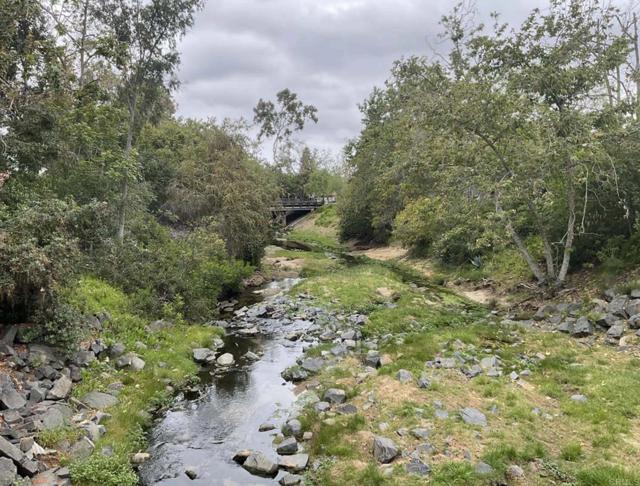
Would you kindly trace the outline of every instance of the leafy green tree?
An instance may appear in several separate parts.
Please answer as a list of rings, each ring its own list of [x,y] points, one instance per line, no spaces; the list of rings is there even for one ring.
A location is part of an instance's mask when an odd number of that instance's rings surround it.
[[[176,48],[178,38],[183,35],[192,24],[195,10],[202,5],[201,0],[154,0],[144,3],[137,0],[101,0],[100,7],[97,13],[98,18],[108,29],[113,42],[112,50],[109,54],[121,79],[120,94],[122,101],[128,112],[128,120],[121,171],[121,201],[118,210],[117,238],[121,242],[124,237],[130,184],[139,178],[140,169],[134,147],[141,128],[158,106],[158,102],[166,99],[166,94],[176,83],[172,77],[179,62],[179,55]]]
[[[254,109],[254,121],[260,128],[258,138],[273,137],[273,161],[277,164],[280,159],[280,152],[289,146],[290,138],[294,132],[302,130],[308,121],[318,122],[317,109],[314,105],[306,105],[298,98],[297,94],[288,89],[284,89],[276,94],[276,103],[260,99]]]

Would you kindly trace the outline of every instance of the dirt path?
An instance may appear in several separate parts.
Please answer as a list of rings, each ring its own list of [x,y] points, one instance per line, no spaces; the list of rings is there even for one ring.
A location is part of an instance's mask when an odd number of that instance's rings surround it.
[[[433,277],[436,273],[428,260],[408,258],[407,250],[397,246],[386,246],[351,252],[355,255],[362,255],[374,259],[383,261],[396,260],[410,266],[421,273],[428,278]],[[505,296],[498,295],[492,287],[485,287],[477,288],[472,286],[447,284],[447,287],[469,300],[484,305],[495,303],[502,305],[507,305],[508,303]]]

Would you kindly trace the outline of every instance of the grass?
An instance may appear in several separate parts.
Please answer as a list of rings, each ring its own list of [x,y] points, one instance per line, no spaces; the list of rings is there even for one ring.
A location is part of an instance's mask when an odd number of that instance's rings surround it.
[[[118,396],[118,403],[107,411],[112,416],[105,424],[108,432],[96,445],[96,451],[100,451],[103,446],[111,446],[115,455],[109,460],[104,460],[99,452],[94,453],[88,460],[70,465],[74,484],[110,486],[124,486],[137,484],[137,479],[129,461],[132,454],[145,449],[146,441],[144,430],[150,425],[153,411],[170,401],[172,395],[167,385],[178,388],[196,379],[198,369],[191,357],[192,348],[209,346],[214,338],[223,332],[217,327],[188,325],[177,315],[174,326],[152,334],[144,330],[148,321],[137,315],[130,305],[127,296],[117,289],[97,279],[85,277],[71,293],[71,301],[85,313],[109,312],[111,319],[106,325],[102,335],[109,342],[123,342],[128,350],[135,350],[147,364],[140,372],[115,370],[108,361],[95,361],[84,373],[84,379],[73,391],[73,396],[80,397],[90,391],[106,391],[109,384],[116,382],[124,383],[124,387]],[[138,341],[145,343],[145,349],[135,349]]]

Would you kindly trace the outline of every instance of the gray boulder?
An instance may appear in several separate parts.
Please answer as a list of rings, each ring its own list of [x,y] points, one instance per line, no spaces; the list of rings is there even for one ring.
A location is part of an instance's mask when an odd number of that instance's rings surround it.
[[[364,364],[373,368],[379,368],[381,365],[381,358],[379,352],[376,350],[369,350],[366,355],[364,359]]]
[[[80,461],[88,458],[93,452],[95,446],[91,440],[86,437],[84,437],[72,445],[69,451],[69,455],[74,459]]]
[[[397,372],[396,377],[400,383],[404,384],[413,381],[413,377],[412,373],[407,370],[403,369],[401,369]]]
[[[285,439],[279,444],[278,444],[276,452],[281,455],[290,455],[295,454],[298,450],[298,443],[294,437],[290,437]]]
[[[623,323],[619,323],[609,328],[606,334],[607,334],[607,338],[614,340],[618,340],[623,336],[625,331],[625,327]]]
[[[275,476],[277,474],[278,466],[276,463],[262,453],[256,452],[249,455],[243,463],[242,467],[251,473],[257,475],[271,477]]]
[[[0,460],[0,486],[13,486],[15,481],[17,477],[17,468],[13,461],[9,458],[1,457]]]
[[[633,299],[628,302],[625,308],[627,315],[632,316],[639,314],[640,314],[640,299]]]
[[[192,350],[192,356],[194,361],[201,364],[206,363],[210,363],[215,356],[215,353],[211,350],[207,348],[196,348]]]
[[[478,426],[487,427],[487,420],[485,415],[480,411],[474,408],[467,407],[462,409],[460,413],[462,420],[466,423],[471,425]]]
[[[88,393],[82,397],[81,401],[88,406],[94,409],[102,410],[108,408],[117,404],[118,400],[115,396],[106,393],[95,391],[93,391]]]
[[[571,335],[574,337],[584,337],[588,336],[593,335],[594,331],[594,327],[592,323],[588,318],[583,316],[581,317],[575,322],[571,331]]]
[[[288,471],[293,472],[300,472],[307,468],[309,458],[308,454],[293,454],[295,455],[283,456],[278,456],[278,465],[282,468]]]
[[[48,391],[47,398],[51,400],[62,400],[67,398],[71,392],[72,386],[72,380],[65,376],[63,374],[59,379],[54,382],[53,387]]]
[[[230,366],[234,364],[235,360],[232,354],[230,353],[225,353],[218,357],[216,361],[218,365],[223,366]]]
[[[301,367],[305,370],[311,373],[318,373],[323,367],[325,363],[322,358],[306,358],[301,363]]]
[[[346,402],[346,392],[341,389],[331,388],[326,390],[323,396],[324,401],[328,402],[332,404],[340,404]]]
[[[14,388],[12,384],[5,384],[0,391],[0,410],[9,409],[19,409],[25,406],[27,402],[24,396]]]
[[[400,453],[399,449],[394,442],[390,439],[379,436],[375,436],[373,444],[373,450],[374,458],[379,462],[385,464],[392,462]]]
[[[611,301],[608,306],[608,312],[618,317],[627,318],[628,316],[626,308],[629,298],[625,295],[619,295],[615,297]]]
[[[90,363],[96,359],[94,352],[90,350],[82,350],[77,352],[74,356],[72,361],[76,365],[80,367],[87,367]]]
[[[418,458],[414,458],[409,461],[405,467],[407,473],[421,476],[425,476],[430,474],[431,470],[430,466]]]
[[[331,404],[328,402],[324,401],[320,401],[315,404],[314,407],[317,412],[323,412],[327,411],[331,408]]]
[[[126,349],[126,347],[121,343],[115,343],[109,347],[109,354],[111,358],[117,358],[121,356],[125,353]]]
[[[301,437],[303,432],[302,429],[302,425],[300,421],[296,419],[289,419],[281,428],[283,435],[288,436]]]
[[[282,486],[295,486],[301,484],[302,484],[302,480],[303,478],[302,476],[293,474],[287,473],[279,480],[279,484]]]

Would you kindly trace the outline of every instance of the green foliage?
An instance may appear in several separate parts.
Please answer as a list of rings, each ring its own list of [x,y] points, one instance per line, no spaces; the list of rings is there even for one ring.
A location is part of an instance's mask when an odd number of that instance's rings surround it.
[[[74,483],[90,486],[136,486],[138,483],[138,478],[136,473],[131,468],[128,457],[120,455],[112,456],[107,456],[99,453],[91,455],[86,461],[70,464],[71,477]]]
[[[630,184],[618,182],[620,173],[637,184],[640,173],[631,161],[629,151],[638,146],[627,102],[610,97],[609,105],[583,102],[608,89],[608,72],[624,65],[629,46],[615,26],[616,9],[587,2],[554,1],[547,11],[535,10],[518,29],[496,22],[492,31],[473,23],[471,10],[462,2],[442,21],[444,36],[452,42],[448,64],[418,56],[396,62],[384,87],[375,89],[362,106],[364,126],[360,136],[345,149],[348,168],[352,175],[339,206],[342,238],[385,242],[393,235],[413,251],[430,254],[446,263],[458,264],[502,251],[510,241],[539,283],[563,284],[571,262],[593,261],[596,250],[615,234],[627,237],[638,207]],[[534,251],[525,242],[540,241],[540,252]]]
[[[559,456],[566,461],[575,462],[583,456],[583,452],[582,447],[579,443],[575,442],[571,442],[563,446]]]
[[[580,486],[636,486],[640,485],[640,474],[627,471],[621,467],[607,466],[600,466],[579,471],[577,475],[577,484]]]

